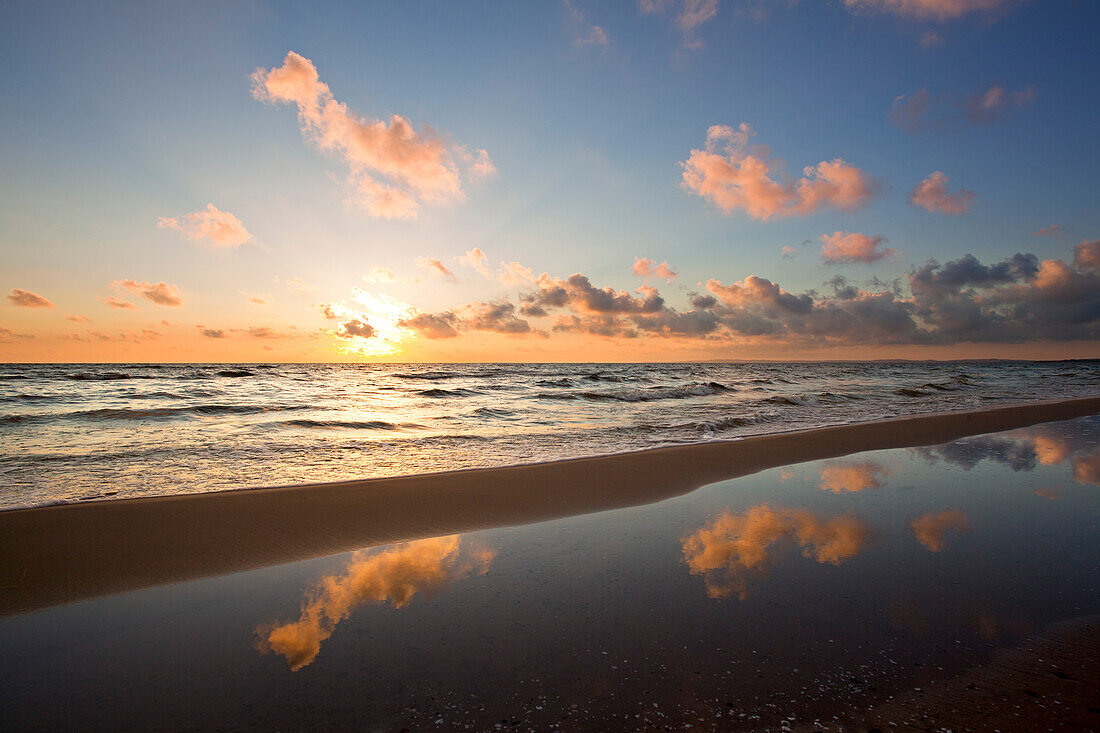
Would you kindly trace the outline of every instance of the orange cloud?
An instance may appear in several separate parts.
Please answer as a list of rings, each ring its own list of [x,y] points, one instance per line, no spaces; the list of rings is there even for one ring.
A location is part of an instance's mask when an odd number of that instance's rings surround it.
[[[1100,239],[1089,241],[1082,241],[1075,246],[1074,253],[1074,265],[1080,269],[1089,270],[1100,271]]]
[[[1042,228],[1035,231],[1034,234],[1040,236],[1056,238],[1061,238],[1065,236],[1065,229],[1062,225],[1053,224]]]
[[[472,156],[462,147],[451,144],[430,130],[416,132],[408,120],[399,115],[392,115],[389,121],[363,118],[351,113],[345,104],[335,100],[328,85],[321,81],[312,61],[292,51],[286,55],[282,66],[267,70],[258,68],[252,75],[254,97],[264,102],[296,105],[303,134],[322,149],[340,153],[349,169],[349,183],[370,216],[384,218],[415,218],[422,203],[439,203],[464,199],[459,162],[466,166],[466,178],[479,178],[496,171],[486,151],[480,149]]]
[[[379,266],[375,266],[362,278],[367,282],[372,284],[393,282],[397,279],[393,271],[388,268]]]
[[[99,299],[112,308],[119,309],[137,309],[138,307],[134,304],[128,301],[126,301],[115,296],[106,296]]]
[[[21,307],[36,308],[55,308],[54,304],[46,298],[35,293],[15,287],[10,293],[4,297],[13,305]]]
[[[1072,462],[1072,478],[1079,483],[1100,486],[1100,452],[1075,457]]]
[[[941,21],[959,18],[974,12],[994,10],[1009,4],[1012,0],[844,0],[845,7],[856,10],[864,9],[872,11],[887,12],[914,20],[937,20]]]
[[[180,306],[183,302],[177,287],[166,283],[162,281],[154,284],[143,281],[136,281],[132,279],[126,279],[113,282],[111,286],[117,289],[123,289],[138,295],[159,305],[168,306]]]
[[[820,489],[835,493],[858,492],[870,489],[879,489],[886,485],[883,477],[890,476],[890,470],[872,461],[863,461],[848,463],[830,463],[822,466]]]
[[[915,538],[931,552],[939,552],[945,547],[944,536],[946,532],[951,531],[959,534],[973,530],[964,513],[957,510],[947,510],[937,513],[930,513],[917,518],[910,522],[910,528]]]
[[[434,273],[440,275],[445,280],[453,283],[458,281],[455,274],[440,261],[432,258],[417,257],[417,266],[429,273]]]
[[[947,192],[948,177],[940,171],[935,171],[917,185],[909,195],[908,199],[910,203],[932,212],[938,212],[953,215],[962,215],[968,213],[972,201],[977,194],[972,191],[961,189],[953,193]]]
[[[390,604],[397,609],[407,607],[418,594],[428,596],[448,584],[473,574],[486,574],[494,556],[493,551],[473,549],[463,554],[459,535],[414,541],[377,552],[359,552],[354,555],[342,575],[322,577],[317,591],[305,596],[298,621],[276,626],[264,625],[257,628],[261,651],[272,651],[285,657],[291,670],[298,670],[312,663],[320,651],[321,643],[331,637],[338,623],[347,618],[355,607],[364,603]]]
[[[178,218],[159,217],[157,227],[181,231],[186,236],[193,240],[205,240],[217,247],[233,248],[250,241],[252,237],[239,219],[231,213],[219,210],[214,204],[208,203],[206,209],[189,213],[183,216],[182,220]]]
[[[860,553],[871,532],[864,522],[855,516],[845,515],[829,518],[819,518],[807,510],[772,507],[766,504],[753,507],[738,516],[726,510],[714,520],[682,540],[683,556],[691,574],[704,576],[708,596],[712,598],[726,598],[736,593],[740,599],[746,598],[749,576],[764,571],[772,559],[769,555],[772,546],[785,539],[800,547],[803,555],[822,563],[838,564]]]
[[[843,264],[860,263],[869,264],[886,258],[894,254],[895,250],[882,246],[888,241],[880,235],[870,236],[851,232],[837,231],[832,234],[823,234],[820,238],[823,243],[821,254],[823,260],[830,264]]]
[[[775,179],[776,165],[770,158],[768,149],[763,146],[748,147],[748,140],[754,133],[750,125],[742,123],[737,130],[725,125],[716,125],[709,128],[704,149],[691,151],[687,160],[683,162],[682,188],[699,195],[726,214],[740,209],[755,219],[768,220],[774,217],[803,216],[825,208],[852,210],[862,207],[874,194],[875,182],[861,170],[839,158],[803,168],[803,177],[793,181]]]
[[[643,277],[655,276],[664,279],[670,283],[679,274],[668,265],[667,260],[657,264],[656,261],[650,258],[636,258],[633,267],[634,274]]]

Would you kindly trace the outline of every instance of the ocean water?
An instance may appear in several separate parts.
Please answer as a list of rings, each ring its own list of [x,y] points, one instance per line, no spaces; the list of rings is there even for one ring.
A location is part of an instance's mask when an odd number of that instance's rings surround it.
[[[1100,361],[1067,362],[827,363],[314,365],[310,364],[172,365],[132,364],[0,365],[0,510],[54,503],[235,489],[485,467],[627,451],[869,420],[905,414],[968,409],[1014,401],[1100,394]]]

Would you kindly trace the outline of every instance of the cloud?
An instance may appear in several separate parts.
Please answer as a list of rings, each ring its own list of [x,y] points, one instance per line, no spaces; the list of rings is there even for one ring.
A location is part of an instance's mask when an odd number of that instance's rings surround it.
[[[293,276],[285,281],[284,286],[287,292],[296,295],[308,295],[313,293],[317,290],[316,286],[308,282],[297,276]],[[275,277],[275,283],[279,284],[279,279]]]
[[[896,97],[889,112],[890,119],[897,126],[910,131],[940,129],[968,124],[982,124],[991,123],[1003,117],[1009,110],[1030,104],[1036,97],[1036,91],[1030,87],[1020,91],[1009,91],[999,84],[965,97],[955,98],[943,96],[933,96],[926,87],[914,93]]]
[[[944,41],[936,32],[927,29],[922,35],[918,44],[924,49],[929,49],[938,47],[943,45]]]
[[[915,539],[932,552],[938,552],[945,548],[945,540],[944,535],[949,531],[957,534],[961,534],[973,530],[965,514],[957,510],[947,510],[936,513],[930,513],[914,519],[910,522],[910,528]]]
[[[55,308],[54,304],[46,298],[33,292],[17,288],[14,288],[11,293],[5,296],[10,303],[15,306],[31,308]]]
[[[420,313],[401,320],[400,325],[417,331],[426,338],[433,339],[453,338],[458,336],[457,326],[460,319],[452,312],[446,310],[445,312],[432,314],[428,313]]]
[[[479,248],[473,248],[457,259],[462,264],[478,272],[488,279],[492,277],[492,273],[488,266],[488,261],[483,251]]]
[[[427,127],[418,133],[406,118],[395,114],[387,121],[359,117],[334,98],[328,85],[321,81],[312,61],[292,51],[285,56],[282,66],[267,70],[258,68],[252,75],[252,93],[255,98],[267,103],[295,104],[303,135],[321,149],[338,153],[349,168],[348,182],[356,197],[372,217],[402,219],[415,218],[422,205],[465,200],[462,177],[481,178],[496,170],[484,149],[473,156]]]
[[[798,252],[798,248],[793,247],[785,245],[781,247],[781,258],[786,260],[787,259],[794,259]]]
[[[226,338],[225,330],[204,328],[200,326],[199,327],[201,334],[205,337],[213,339],[221,339]]]
[[[417,266],[421,269],[431,274],[437,274],[448,282],[456,283],[457,279],[453,272],[437,259],[421,257],[417,257]]]
[[[358,337],[366,339],[374,337],[377,333],[374,327],[361,318],[355,318],[341,324],[336,333],[337,337],[346,338]]]
[[[861,461],[857,462],[839,462],[827,463],[822,467],[820,489],[834,493],[854,493],[872,489],[879,489],[885,486],[885,477],[891,475],[889,469],[873,461]]]
[[[763,504],[752,507],[742,514],[733,514],[727,510],[706,525],[682,540],[683,558],[691,574],[704,576],[708,597],[719,599],[736,594],[742,600],[747,596],[749,580],[755,575],[761,575],[776,558],[772,547],[783,540],[800,548],[804,556],[820,562],[837,565],[859,554],[870,535],[870,530],[864,521],[852,515],[844,515],[828,518],[820,517],[804,509],[776,508]]]
[[[1074,265],[1083,270],[1100,271],[1100,239],[1097,240],[1083,241],[1076,245],[1074,251]]]
[[[1065,228],[1060,225],[1053,224],[1048,226],[1040,228],[1034,232],[1034,235],[1055,238],[1063,238],[1065,235]]]
[[[737,130],[725,125],[716,125],[709,128],[704,149],[692,149],[687,160],[682,161],[682,187],[689,192],[699,195],[726,214],[740,209],[755,219],[768,220],[774,217],[803,216],[823,209],[832,208],[849,211],[861,208],[875,194],[876,182],[861,170],[838,158],[804,168],[802,177],[796,180],[776,179],[777,164],[771,160],[768,149],[762,146],[748,147],[748,139],[754,134],[750,125],[742,123]]]
[[[638,5],[640,14],[645,15],[664,13],[670,8],[675,8],[675,26],[682,32],[684,48],[697,49],[702,48],[703,43],[695,38],[695,30],[715,17],[719,8],[718,0],[639,0]]]
[[[230,213],[219,210],[213,203],[208,203],[206,209],[189,213],[180,218],[159,217],[157,224],[157,228],[176,229],[192,240],[204,240],[217,247],[235,248],[251,240],[252,236],[237,217]]]
[[[112,308],[119,309],[136,309],[139,307],[130,302],[114,296],[106,296],[99,299]]]
[[[516,317],[516,306],[509,302],[497,302],[493,303],[477,303],[469,306],[469,313],[462,326],[473,330],[488,331],[507,334],[524,334],[532,331],[530,324],[526,320]]]
[[[303,598],[299,619],[282,625],[266,624],[256,628],[261,651],[271,651],[284,656],[291,670],[298,670],[312,663],[320,651],[321,643],[331,637],[337,625],[351,614],[355,607],[366,603],[389,604],[397,610],[409,606],[417,595],[430,596],[447,585],[472,575],[483,575],[488,571],[495,554],[491,550],[465,547],[458,534],[415,541],[372,552],[356,552],[342,574],[320,578],[317,589]]]
[[[0,342],[4,342],[9,343],[17,339],[33,339],[35,335],[16,332],[9,328],[5,327],[0,327]]]
[[[969,212],[972,200],[976,197],[976,193],[962,188],[952,194],[947,191],[948,177],[940,171],[935,171],[917,185],[909,194],[908,201],[913,205],[918,206],[932,212],[936,212],[954,215],[963,215]]]
[[[971,122],[980,123],[991,122],[997,119],[1007,110],[1029,104],[1035,99],[1036,95],[1034,89],[1028,88],[1021,91],[1006,91],[1001,85],[994,85],[984,92],[974,95],[966,100],[965,107],[966,118]]]
[[[829,264],[846,264],[857,263],[870,264],[894,255],[896,250],[882,246],[888,241],[880,235],[872,236],[842,231],[838,231],[831,234],[823,234],[820,238],[823,243],[821,254],[823,260]]]
[[[659,264],[654,260],[650,258],[636,258],[633,267],[634,274],[643,277],[655,276],[663,279],[670,284],[675,277],[679,274],[669,266],[666,260]]]
[[[373,284],[394,282],[397,278],[393,271],[388,268],[377,266],[373,266],[370,270],[363,278],[366,282]]]
[[[66,318],[67,320],[75,322],[90,322],[92,319],[86,316],[80,315],[67,315]]]
[[[340,321],[336,328],[328,331],[336,340],[336,344],[342,351],[369,356],[383,356],[395,353],[399,350],[401,344],[413,337],[415,331],[404,322],[415,314],[413,306],[386,295],[377,295],[353,287],[351,302],[339,301],[323,304],[319,307],[325,319]]]
[[[180,306],[183,302],[177,287],[166,283],[162,281],[154,284],[143,281],[136,281],[132,279],[125,279],[112,282],[110,286],[120,290],[125,290],[140,296],[156,304],[164,306]]]
[[[1013,0],[844,0],[845,6],[853,10],[863,10],[890,13],[912,20],[930,20],[943,21],[957,19],[969,14],[979,12],[990,12],[1009,5]]]
[[[570,0],[562,0],[571,22],[577,30],[573,43],[577,46],[605,46],[610,42],[607,34],[603,28],[587,21],[583,12]]]

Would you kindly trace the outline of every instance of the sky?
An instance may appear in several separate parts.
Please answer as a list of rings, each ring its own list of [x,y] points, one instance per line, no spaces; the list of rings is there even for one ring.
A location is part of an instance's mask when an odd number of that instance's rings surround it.
[[[1100,5],[1091,0],[549,0],[501,3],[429,2],[3,3],[0,23],[0,362],[667,361],[723,359],[1042,358],[1100,357],[1100,137],[1095,133],[1100,101]]]

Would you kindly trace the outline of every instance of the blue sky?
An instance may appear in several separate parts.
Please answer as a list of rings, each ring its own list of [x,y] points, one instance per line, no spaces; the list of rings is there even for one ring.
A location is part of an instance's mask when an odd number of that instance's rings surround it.
[[[39,292],[60,310],[6,309],[1,325],[36,337],[35,350],[71,327],[45,317],[96,311],[93,320],[120,332],[153,314],[106,311],[99,301],[120,278],[169,282],[186,292],[187,321],[318,328],[313,304],[345,298],[372,266],[388,267],[409,281],[389,283],[387,293],[425,313],[505,296],[506,289],[454,264],[454,258],[479,247],[491,263],[514,260],[558,278],[582,272],[596,285],[631,290],[640,283],[630,270],[637,256],[669,261],[680,277],[660,289],[669,304],[686,310],[686,293],[712,277],[728,283],[756,274],[794,293],[816,288],[839,271],[854,281],[897,278],[932,258],[944,262],[968,253],[989,264],[1019,252],[1070,262],[1075,244],[1100,237],[1097,195],[1100,5],[1083,1],[1003,0],[995,8],[944,20],[917,19],[882,8],[851,8],[843,2],[719,2],[715,15],[686,34],[678,26],[679,0],[651,14],[631,2],[575,3],[157,3],[92,5],[12,2],[0,9],[3,68],[0,113],[0,245],[6,287]],[[263,104],[249,92],[252,71],[278,67],[289,50],[310,60],[336,99],[362,118],[402,116],[472,149],[487,149],[498,174],[464,188],[464,200],[421,207],[415,220],[374,218],[349,202],[341,157],[304,139],[292,106]],[[709,126],[746,123],[792,177],[821,161],[842,158],[877,182],[877,194],[855,211],[829,209],[760,221],[740,211],[725,212],[681,186],[682,161],[703,145]],[[239,218],[253,238],[241,248],[204,248],[156,226],[158,217],[178,217],[212,203]],[[837,231],[884,236],[897,255],[868,264],[823,265],[819,236]],[[906,193],[936,169],[977,196],[964,217],[927,211],[907,203]],[[927,89],[950,120],[932,129],[902,130],[888,116],[895,98]],[[1034,93],[1034,98],[984,123],[967,123],[956,105],[993,87]],[[458,283],[412,283],[416,257],[436,258],[455,271]],[[274,292],[292,276],[315,285],[315,295],[298,303]],[[256,315],[242,306],[240,292],[267,293],[278,308]],[[594,24],[604,31],[606,44],[578,43]],[[1065,229],[1064,238],[1035,236],[1035,230],[1055,223]],[[31,348],[27,338],[8,347],[11,356]],[[941,42],[927,49],[920,41],[930,32]],[[791,260],[780,257],[783,245],[799,249]]]

